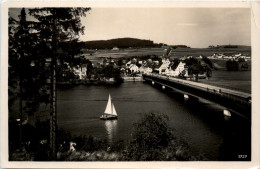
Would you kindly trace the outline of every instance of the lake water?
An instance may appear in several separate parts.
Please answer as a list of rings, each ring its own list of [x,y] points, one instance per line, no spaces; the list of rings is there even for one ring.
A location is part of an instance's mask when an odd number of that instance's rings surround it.
[[[194,153],[203,155],[210,160],[224,160],[228,159],[237,160],[237,154],[247,154],[250,158],[250,124],[235,116],[229,121],[225,121],[223,117],[223,107],[201,99],[199,102],[187,101],[183,100],[183,96],[173,91],[164,91],[149,84],[141,82],[124,82],[121,86],[117,87],[97,85],[92,85],[88,86],[84,85],[75,86],[70,88],[58,90],[58,126],[70,132],[74,135],[90,135],[102,139],[106,139],[110,142],[121,140],[127,140],[131,137],[131,133],[133,128],[133,124],[139,120],[142,114],[152,111],[157,112],[161,112],[169,116],[169,124],[174,130],[174,134],[188,143]],[[110,121],[103,121],[98,118],[104,111],[106,106],[109,93],[112,97],[112,100],[119,115],[118,120]],[[235,79],[232,75],[230,82]],[[218,76],[222,78],[221,72]],[[218,77],[213,75],[213,78]],[[243,89],[244,84],[241,85]]]
[[[141,82],[124,82],[121,86],[117,87],[97,85],[81,85],[63,89],[58,89],[58,104],[57,111],[58,127],[64,129],[74,135],[80,135],[93,136],[102,139],[106,139],[110,142],[114,142],[118,140],[129,140],[133,128],[133,124],[139,120],[142,114],[152,111],[157,112],[161,112],[165,114],[169,117],[169,124],[174,130],[174,134],[189,144],[193,153],[203,155],[210,160],[242,160],[237,158],[238,154],[246,155],[249,157],[244,160],[250,160],[251,132],[251,125],[234,115],[229,121],[225,121],[223,117],[223,107],[204,100],[194,101],[185,101],[183,95],[170,91],[163,91],[159,88],[153,87],[152,85]],[[251,71],[228,72],[226,71],[214,71],[212,77],[208,81],[215,83],[243,89],[247,89],[251,87]],[[103,121],[98,118],[104,111],[106,106],[109,93],[111,94],[112,100],[119,115],[118,120],[110,121]],[[9,118],[19,118],[19,104],[18,100],[10,110]],[[42,119],[49,117],[49,110],[35,114],[34,118]]]

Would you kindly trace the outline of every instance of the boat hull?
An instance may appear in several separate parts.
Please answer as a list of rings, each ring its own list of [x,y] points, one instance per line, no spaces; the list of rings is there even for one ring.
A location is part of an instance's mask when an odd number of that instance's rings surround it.
[[[100,119],[103,120],[112,120],[117,119],[117,116],[103,117],[101,115]]]

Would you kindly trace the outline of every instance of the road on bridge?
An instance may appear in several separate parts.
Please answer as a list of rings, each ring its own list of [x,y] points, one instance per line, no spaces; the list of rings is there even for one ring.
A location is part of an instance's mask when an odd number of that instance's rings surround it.
[[[222,94],[225,93],[231,95],[238,96],[236,97],[241,97],[246,99],[250,99],[251,101],[251,94],[245,92],[229,89],[222,87],[220,87],[203,83],[195,82],[193,81],[185,80],[177,78],[165,76],[153,74],[146,74],[149,76],[155,77],[168,80],[171,81],[179,83],[186,85],[192,86],[198,88],[199,88],[206,91],[210,91],[210,90],[215,92],[222,93]]]

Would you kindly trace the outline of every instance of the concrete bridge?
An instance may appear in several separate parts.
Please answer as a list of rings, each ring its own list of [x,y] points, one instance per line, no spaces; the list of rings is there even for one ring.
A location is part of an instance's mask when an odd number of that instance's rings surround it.
[[[224,114],[230,116],[234,113],[250,121],[251,121],[251,95],[252,94],[232,89],[206,84],[201,83],[182,79],[155,74],[143,74],[143,80],[153,85],[159,85],[164,90],[168,88],[184,94],[184,98],[188,99],[189,98],[200,98],[205,99],[212,102],[220,105],[226,108],[223,111]]]

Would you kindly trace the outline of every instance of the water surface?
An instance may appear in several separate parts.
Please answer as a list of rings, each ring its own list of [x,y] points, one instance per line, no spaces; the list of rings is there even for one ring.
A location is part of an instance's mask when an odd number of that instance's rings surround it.
[[[206,156],[210,160],[216,160],[221,159],[228,155],[232,156],[234,151],[248,151],[250,140],[250,131],[247,123],[245,128],[239,127],[242,120],[235,117],[229,122],[225,121],[223,117],[223,107],[207,101],[203,100],[197,102],[183,100],[183,96],[173,91],[164,91],[149,84],[141,82],[124,82],[120,87],[104,86],[90,86],[80,85],[65,89],[58,89],[58,126],[70,132],[74,135],[90,135],[102,139],[106,139],[110,142],[114,142],[120,140],[126,141],[130,139],[133,127],[133,123],[137,122],[140,118],[142,114],[152,111],[157,112],[161,112],[169,116],[169,124],[174,130],[174,134],[187,142],[191,148],[193,152]],[[98,118],[104,112],[109,94],[111,94],[114,105],[119,116],[118,120],[110,121],[103,121]],[[233,142],[232,138],[241,139]]]

